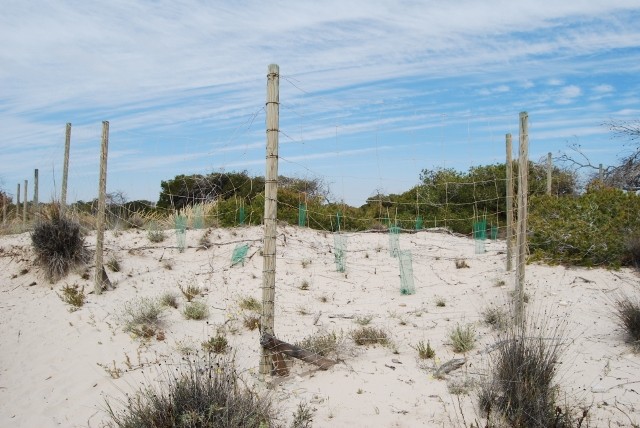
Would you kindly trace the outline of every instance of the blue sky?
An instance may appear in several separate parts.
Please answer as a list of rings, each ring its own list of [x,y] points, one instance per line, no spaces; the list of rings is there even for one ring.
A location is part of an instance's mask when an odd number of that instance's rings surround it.
[[[308,178],[321,178],[329,184],[335,198],[358,205],[377,190],[388,193],[406,190],[417,183],[422,168],[451,167],[465,170],[471,166],[505,161],[504,135],[511,132],[517,142],[519,111],[530,113],[530,158],[537,161],[551,151],[555,157],[566,151],[569,143],[578,143],[594,163],[613,164],[626,150],[623,140],[613,137],[603,123],[610,120],[640,119],[640,6],[636,0],[580,1],[340,1],[122,1],[5,1],[0,19],[0,184],[13,196],[17,184],[28,178],[31,198],[34,168],[40,172],[40,200],[48,200],[60,193],[65,123],[73,123],[68,200],[89,200],[97,196],[101,121],[110,121],[108,191],[122,191],[131,199],[157,200],[161,181],[183,174],[246,170],[255,175],[264,175],[266,70],[269,63],[280,65],[280,174]]]

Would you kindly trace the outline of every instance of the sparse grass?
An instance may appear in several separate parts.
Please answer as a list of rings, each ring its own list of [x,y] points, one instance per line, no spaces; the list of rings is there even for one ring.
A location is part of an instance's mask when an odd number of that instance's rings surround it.
[[[190,284],[184,287],[179,285],[179,288],[182,294],[188,302],[192,302],[193,299],[200,295],[202,291],[200,287],[194,284]]]
[[[301,290],[305,291],[309,290],[310,286],[309,281],[307,280],[303,280],[299,288]]]
[[[124,326],[123,330],[137,337],[144,338],[149,338],[154,336],[159,329],[162,323],[161,315],[164,309],[162,305],[157,299],[145,298],[139,298],[139,299],[125,303],[124,307],[120,316],[120,321]]]
[[[372,345],[379,344],[384,346],[389,345],[390,341],[388,335],[384,330],[368,326],[363,326],[355,330],[351,331],[350,335],[351,337],[357,345]]]
[[[174,263],[172,260],[168,259],[167,259],[163,261],[163,268],[167,270],[172,270],[174,265]]]
[[[497,330],[502,330],[506,328],[508,324],[509,320],[509,313],[505,309],[498,307],[494,306],[490,306],[482,311],[483,322]]]
[[[260,327],[260,316],[256,315],[247,315],[249,316],[244,316],[243,323],[243,325],[247,328],[252,331]]]
[[[323,296],[318,297],[318,300],[323,303],[327,303],[328,301],[328,297],[325,295],[321,295]]]
[[[438,297],[438,295],[435,299],[435,303],[437,307],[445,307],[446,305],[446,299],[443,297]]]
[[[177,309],[178,307],[178,297],[175,293],[169,292],[165,292],[160,298],[160,302],[163,306],[172,307]]]
[[[473,380],[470,378],[466,377],[459,380],[450,380],[447,384],[447,388],[449,393],[453,395],[468,395],[469,393],[475,386]]]
[[[310,259],[304,259],[301,261],[301,265],[305,270],[312,262],[312,260]]]
[[[211,337],[209,340],[202,343],[202,348],[205,352],[209,353],[220,354],[226,353],[228,349],[228,342],[226,338],[223,334],[218,333],[215,337]]]
[[[559,327],[551,330],[544,325],[525,322],[520,325],[512,326],[498,335],[497,347],[491,354],[489,373],[489,381],[482,386],[479,393],[479,404],[489,420],[494,413],[505,419],[510,427],[571,427],[580,425],[571,420],[571,408],[563,412],[557,404],[558,389],[554,380],[560,360],[563,335]]]
[[[425,341],[420,340],[416,345],[417,346],[412,346],[418,353],[419,358],[422,359],[433,359],[435,356],[435,351],[431,346],[429,341],[428,340],[426,346],[424,342]]]
[[[196,301],[188,303],[185,307],[183,311],[183,315],[186,319],[195,320],[201,320],[206,319],[209,315],[209,310],[207,306],[204,302]]]
[[[207,249],[211,247],[210,235],[211,229],[208,229],[208,230],[204,232],[202,236],[199,238],[198,245],[203,248]]]
[[[142,389],[120,406],[124,410],[116,411],[107,401],[107,411],[113,425],[118,428],[169,427],[232,427],[255,428],[277,426],[276,414],[271,400],[268,396],[262,397],[247,388],[239,377],[233,364],[227,358],[207,357],[195,361],[189,360],[175,371],[167,369],[164,382],[160,382],[155,386]]]
[[[364,316],[358,316],[354,318],[354,322],[362,326],[365,326],[371,323],[373,316],[371,315],[366,315]]]
[[[334,332],[330,332],[326,333],[317,333],[307,337],[295,345],[324,357],[328,357],[333,355],[337,355],[339,345],[342,341],[343,337],[342,334],[337,334]]]
[[[70,269],[75,266],[86,263],[89,259],[89,253],[86,249],[80,226],[65,215],[57,203],[53,203],[42,209],[42,219],[35,226],[31,236],[32,245],[36,255],[36,263],[44,267],[46,278],[53,282],[67,275]]]
[[[76,310],[83,306],[85,302],[86,298],[84,291],[84,285],[81,289],[76,283],[72,286],[67,284],[61,290],[62,294],[58,294],[62,301],[72,306],[72,310]]]
[[[261,312],[262,310],[262,305],[256,298],[252,297],[248,296],[250,297],[243,297],[239,302],[239,307],[244,310],[248,310],[256,312]]]
[[[112,254],[109,258],[106,263],[106,265],[111,271],[116,272],[120,272],[121,268],[121,266],[119,258],[114,254]]]
[[[472,324],[466,324],[463,326],[457,324],[455,328],[450,331],[449,335],[449,339],[451,340],[454,352],[459,353],[469,352],[468,351],[474,348],[475,344],[476,338],[475,330]]]
[[[300,315],[308,315],[310,314],[309,310],[305,307],[303,306],[299,306],[296,312]]]
[[[312,428],[313,416],[316,410],[316,409],[311,407],[304,401],[299,403],[297,408],[293,415],[293,419],[291,424],[291,428]]]
[[[461,259],[456,259],[455,262],[455,267],[458,269],[466,268],[470,268],[470,267],[466,261],[467,260]]]
[[[640,299],[636,298],[634,299],[626,295],[622,295],[615,300],[615,315],[620,326],[624,330],[636,352],[640,352]]]

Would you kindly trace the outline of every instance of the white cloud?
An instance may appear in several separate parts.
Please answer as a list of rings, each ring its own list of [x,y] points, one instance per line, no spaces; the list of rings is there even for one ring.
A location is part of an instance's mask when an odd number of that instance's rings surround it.
[[[578,97],[582,94],[582,90],[578,86],[574,85],[570,85],[562,88],[557,95],[556,103],[561,104],[567,104],[571,103],[574,99]]]
[[[611,93],[615,90],[613,86],[608,84],[602,84],[596,86],[592,89],[594,93],[601,94],[607,94]]]

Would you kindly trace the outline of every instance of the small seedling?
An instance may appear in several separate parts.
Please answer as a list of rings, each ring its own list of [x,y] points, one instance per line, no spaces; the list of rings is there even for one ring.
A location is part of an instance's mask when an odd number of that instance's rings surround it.
[[[311,313],[307,310],[308,309],[302,306],[299,306],[297,310],[297,313],[300,315],[308,315]]]
[[[76,283],[72,286],[66,285],[62,288],[62,294],[58,294],[62,301],[72,306],[72,310],[76,310],[83,306],[86,299],[86,295],[84,293],[84,285],[81,289]]]
[[[439,307],[444,307],[446,306],[446,302],[445,298],[441,297],[436,297],[435,302],[436,306]]]
[[[168,259],[163,261],[163,268],[167,270],[172,270],[174,265],[173,261]]]
[[[186,305],[183,311],[183,314],[186,319],[197,320],[202,320],[208,317],[209,313],[208,307],[205,303],[197,301],[193,301]]]
[[[456,259],[455,261],[455,265],[457,269],[467,268],[471,268],[470,267],[464,259]]]
[[[181,292],[188,302],[190,302],[201,293],[201,288],[193,284],[191,284],[184,287],[180,286],[179,288]]]
[[[328,302],[328,297],[325,295],[323,295],[318,298],[318,300],[323,303],[324,303]]]
[[[120,261],[116,255],[111,255],[106,264],[107,267],[114,272],[119,272],[121,269]]]
[[[388,335],[384,330],[368,326],[364,326],[352,331],[350,334],[351,337],[357,345],[372,345],[379,344],[385,346],[389,344],[390,342]]]
[[[255,315],[251,315],[249,316],[245,316],[243,321],[243,325],[247,328],[252,331],[260,327],[260,317]]]
[[[471,324],[467,324],[464,326],[460,326],[458,323],[455,328],[449,332],[449,337],[452,343],[454,352],[461,353],[466,352],[472,349],[475,345],[475,330]]]
[[[373,317],[374,316],[368,315],[364,316],[359,316],[355,317],[354,322],[362,326],[368,325],[372,321]]]
[[[502,330],[507,326],[508,320],[508,314],[503,308],[497,307],[492,306],[487,308],[482,312],[483,320],[486,324],[497,330]]]
[[[221,334],[217,334],[215,337],[211,337],[209,340],[202,343],[202,348],[206,353],[222,354],[226,352],[228,348],[228,342],[225,336]]]
[[[174,308],[178,308],[178,299],[177,295],[171,292],[167,292],[162,295],[160,299],[160,303],[164,306],[172,307]]]
[[[306,402],[300,402],[295,413],[293,413],[293,420],[291,424],[291,428],[311,428],[312,426],[314,412],[317,410],[315,408],[311,408]]]
[[[303,280],[299,288],[301,290],[305,291],[309,290],[309,281],[305,280]]]
[[[252,297],[243,297],[239,302],[239,307],[244,310],[248,310],[256,312],[261,312],[262,310],[262,305],[256,298]]]
[[[312,262],[311,259],[303,259],[301,262],[302,267],[306,269]]]
[[[418,353],[419,358],[422,359],[433,359],[435,356],[435,352],[433,348],[431,346],[429,340],[425,346],[424,341],[421,341],[416,344],[416,346],[412,346]]]

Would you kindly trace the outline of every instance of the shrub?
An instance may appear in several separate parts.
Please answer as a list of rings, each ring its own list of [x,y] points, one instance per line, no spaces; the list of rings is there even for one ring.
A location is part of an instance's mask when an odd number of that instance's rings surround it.
[[[581,196],[560,198],[543,196],[531,198],[530,205],[529,227],[531,231],[529,246],[534,260],[540,260],[551,263],[584,266],[606,266],[615,268],[620,266],[633,264],[637,246],[637,240],[632,239],[640,233],[640,217],[636,215],[640,210],[640,196],[615,189],[598,187],[593,187]]]
[[[154,243],[156,243],[163,242],[166,238],[166,236],[164,230],[160,229],[158,225],[154,222],[153,222],[149,224],[147,234],[148,240]]]
[[[186,305],[183,311],[183,314],[186,319],[198,320],[202,320],[208,317],[209,313],[208,307],[204,302],[195,301]]]
[[[557,390],[554,380],[559,362],[563,337],[560,329],[548,330],[545,326],[524,323],[510,327],[498,336],[497,346],[491,355],[489,373],[489,381],[481,387],[479,395],[480,407],[489,417],[493,411],[505,418],[512,427],[569,427],[572,423],[566,419],[571,411],[563,412],[556,406]],[[550,337],[542,337],[546,330]]]
[[[471,324],[466,324],[465,326],[461,326],[458,324],[454,329],[450,331],[449,336],[452,343],[454,352],[461,353],[466,352],[472,349],[475,345],[476,336],[475,335],[475,330]]]
[[[43,216],[41,221],[37,223],[31,235],[32,244],[36,255],[36,262],[44,267],[47,277],[52,283],[67,275],[70,269],[77,265],[85,263],[89,260],[89,254],[84,245],[84,241],[79,224],[68,218],[62,211],[59,204],[55,203],[42,210]]]
[[[245,316],[243,320],[243,325],[247,328],[252,331],[260,327],[261,323],[260,316],[252,315],[248,316]]]
[[[164,306],[172,307],[174,308],[178,308],[178,299],[177,295],[171,292],[165,292],[160,298],[160,303]]]
[[[121,269],[120,261],[118,257],[115,255],[111,255],[109,259],[107,260],[106,265],[106,266],[114,272],[119,272]]]
[[[616,316],[620,326],[623,328],[630,340],[635,350],[640,352],[640,299],[633,299],[628,296],[620,296],[615,302]]]
[[[305,402],[299,403],[295,413],[293,415],[293,420],[291,424],[291,428],[312,428],[313,416],[316,410],[316,409],[311,407]]]
[[[184,287],[184,289],[181,285],[179,288],[181,292],[188,302],[190,302],[201,293],[201,288],[195,285],[191,284]]]
[[[488,307],[482,312],[483,320],[486,324],[497,330],[501,330],[506,328],[509,319],[509,315],[507,311],[499,307],[491,306]]]
[[[143,338],[149,338],[155,335],[162,323],[161,316],[164,308],[158,300],[147,298],[141,298],[133,301],[125,303],[124,307],[120,316],[120,320],[124,325],[123,330],[134,335]]]
[[[148,387],[139,391],[124,404],[124,410],[116,412],[107,401],[107,411],[112,422],[119,428],[156,427],[160,428],[179,427],[236,427],[257,428],[275,426],[276,416],[270,398],[260,396],[246,387],[241,381],[232,364],[227,360],[212,361],[208,359],[200,359],[195,361],[189,361],[176,372],[167,371],[167,380],[154,387]]]
[[[357,345],[372,345],[379,344],[385,346],[389,344],[390,342],[388,335],[384,330],[371,327],[367,326],[363,326],[353,331],[350,334],[351,337]]]

